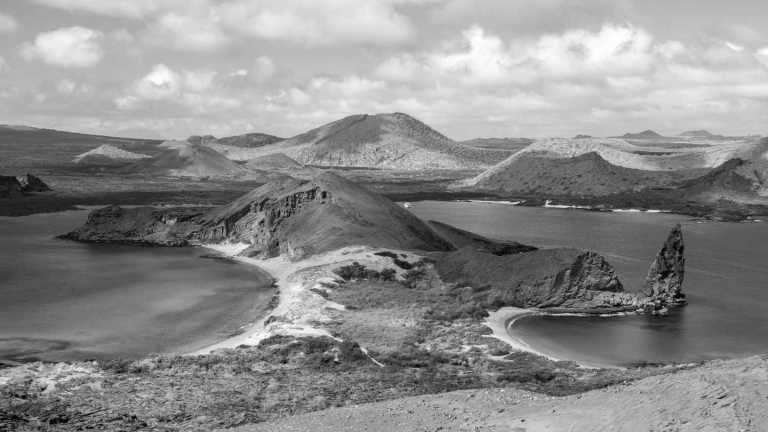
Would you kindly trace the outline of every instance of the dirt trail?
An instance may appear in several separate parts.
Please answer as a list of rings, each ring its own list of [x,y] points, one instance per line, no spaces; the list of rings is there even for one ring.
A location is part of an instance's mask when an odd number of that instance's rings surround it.
[[[630,384],[615,386],[582,394],[559,398],[512,389],[490,389],[452,392],[444,394],[408,398],[359,406],[333,409],[240,428],[237,432],[288,431],[442,431],[513,431],[517,432],[596,431],[614,432],[625,431],[732,431],[759,432],[768,430],[768,356],[734,360],[710,362],[700,367],[671,374],[647,378]]]

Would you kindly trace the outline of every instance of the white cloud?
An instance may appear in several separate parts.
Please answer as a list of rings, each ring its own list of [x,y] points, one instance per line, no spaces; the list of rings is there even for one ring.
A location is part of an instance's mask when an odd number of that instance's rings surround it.
[[[211,88],[217,75],[216,71],[184,71],[182,74],[182,84],[185,89],[194,92],[203,92]]]
[[[243,34],[261,38],[312,44],[351,43],[362,43],[385,44],[402,42],[410,39],[415,34],[415,30],[409,18],[398,12],[391,2],[371,0],[329,0],[320,2],[315,0],[284,0],[280,2],[261,0],[237,0],[220,4],[216,9],[217,13],[228,27]]]
[[[393,57],[381,63],[376,69],[376,74],[382,78],[405,81],[409,79],[424,81],[454,81],[469,85],[527,84],[547,79],[564,79],[577,76],[594,79],[609,76],[620,76],[646,74],[653,66],[656,53],[651,35],[645,31],[628,25],[605,24],[597,33],[581,29],[570,30],[559,34],[544,35],[536,39],[516,39],[506,43],[496,36],[489,34],[480,26],[473,26],[463,31],[460,39],[436,51],[418,54],[406,54]]]
[[[79,11],[103,15],[136,18],[140,18],[156,12],[163,7],[168,7],[174,5],[183,5],[184,1],[174,0],[34,0],[35,2],[57,8],[73,11]]]
[[[251,76],[258,82],[264,82],[269,80],[275,75],[276,69],[274,62],[270,57],[266,56],[259,56],[255,61],[253,67],[251,71]]]
[[[725,41],[724,44],[730,49],[734,51],[740,52],[744,50],[745,49],[744,46],[734,43],[727,41]]]
[[[757,50],[754,55],[757,60],[762,64],[767,67],[768,67],[768,46],[762,48]]]
[[[0,13],[0,33],[9,33],[13,32],[17,30],[19,26],[17,20],[12,16],[6,14]]]
[[[150,100],[161,100],[176,96],[180,90],[181,84],[181,79],[180,75],[163,64],[158,64],[146,75],[136,82],[133,88],[137,96],[143,99]]]
[[[0,57],[0,72],[3,72],[6,68],[7,70],[7,63],[3,57],[1,55]]]
[[[162,15],[147,31],[147,36],[150,41],[156,44],[184,51],[211,51],[221,48],[229,43],[230,39],[221,28],[216,14],[198,15],[184,15],[179,13],[171,12]]]
[[[167,112],[179,115],[184,112],[179,110],[180,106],[186,109],[188,113],[201,114],[210,114],[239,107],[243,102],[236,97],[226,96],[217,85],[218,72],[210,70],[174,70],[164,64],[156,64],[151,71],[132,84],[124,93],[113,100],[115,106],[121,110],[137,110],[143,107],[146,102],[153,103],[168,107]]]
[[[38,34],[34,42],[22,45],[21,54],[26,60],[38,59],[53,66],[83,68],[92,66],[98,63],[103,56],[103,51],[99,43],[103,36],[101,32],[82,27],[74,26]]]
[[[64,94],[72,94],[77,89],[77,85],[74,81],[67,79],[63,79],[57,83],[56,88],[59,93]]]
[[[404,2],[395,0],[283,0],[279,2],[267,0],[231,0],[227,1],[207,0],[34,0],[40,3],[53,7],[105,15],[141,19],[158,18],[148,26],[150,38],[157,41],[170,40],[172,48],[199,51],[215,49],[225,44],[233,34],[268,39],[310,44],[359,43],[383,44],[398,43],[411,39],[415,33],[415,28],[407,16],[398,11],[397,4]]]
[[[109,33],[109,37],[115,41],[120,43],[127,44],[132,44],[135,40],[134,36],[126,29],[119,29],[113,31]]]

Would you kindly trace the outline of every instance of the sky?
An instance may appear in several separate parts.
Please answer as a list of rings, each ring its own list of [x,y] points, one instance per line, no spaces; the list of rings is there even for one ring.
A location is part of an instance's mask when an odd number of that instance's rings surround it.
[[[452,138],[572,136],[579,133],[606,137],[649,128],[670,135],[694,128],[730,135],[766,134],[768,127],[768,6],[762,0],[167,0],[0,0],[0,122],[112,135],[161,138],[183,138],[192,134],[233,135],[252,131],[288,137],[353,113],[406,112]]]

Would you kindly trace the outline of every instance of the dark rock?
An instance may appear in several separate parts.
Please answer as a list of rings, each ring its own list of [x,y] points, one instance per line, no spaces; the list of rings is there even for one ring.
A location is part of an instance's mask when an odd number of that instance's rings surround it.
[[[21,187],[22,193],[37,192],[44,192],[51,191],[51,188],[46,184],[39,178],[31,174],[27,173],[27,174],[16,177]]]
[[[611,265],[600,255],[594,252],[574,249],[547,249],[500,256],[468,247],[455,252],[444,253],[435,258],[435,266],[442,280],[460,285],[487,288],[474,294],[472,299],[488,307],[516,306],[521,307],[597,309],[632,304],[634,296],[623,292],[623,287]]]
[[[72,232],[61,236],[61,238],[87,242],[102,243],[118,243],[161,246],[183,246],[188,244],[187,238],[192,230],[198,226],[197,221],[202,214],[201,209],[191,208],[157,209],[149,207],[125,208],[115,205],[90,212],[86,224]]]
[[[12,198],[19,197],[23,195],[21,186],[17,178],[12,176],[0,176],[0,198]]]
[[[685,296],[682,292],[682,286],[684,279],[684,245],[681,227],[678,223],[672,230],[650,267],[645,283],[643,293],[662,307],[682,305],[686,303]]]
[[[471,232],[463,230],[441,222],[435,221],[428,221],[428,223],[437,233],[450,242],[457,249],[470,246],[478,250],[483,250],[499,256],[533,251],[538,249],[535,247],[512,241],[501,241],[487,238]]]

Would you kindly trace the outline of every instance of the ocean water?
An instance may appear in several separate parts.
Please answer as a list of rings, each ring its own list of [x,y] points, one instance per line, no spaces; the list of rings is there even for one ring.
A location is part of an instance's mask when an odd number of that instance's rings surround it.
[[[211,257],[210,252],[200,248],[157,248],[117,245],[92,245],[56,239],[56,235],[70,231],[85,221],[88,211],[69,211],[14,218],[0,217],[0,358],[22,360],[26,359],[65,360],[96,358],[136,358],[151,353],[180,352],[200,348],[227,337],[264,314],[274,292],[270,278],[254,267]]]
[[[635,289],[641,285],[650,264],[674,223],[682,224],[686,250],[686,274],[684,288],[689,304],[665,317],[634,315],[621,317],[537,316],[520,319],[509,329],[539,351],[557,358],[573,360],[586,364],[622,366],[647,362],[682,362],[768,353],[768,223],[740,223],[698,222],[684,216],[660,213],[603,213],[574,210],[519,207],[489,203],[424,201],[413,203],[409,209],[421,218],[437,220],[492,237],[513,240],[542,247],[568,246],[600,251],[614,266],[626,288]]]

